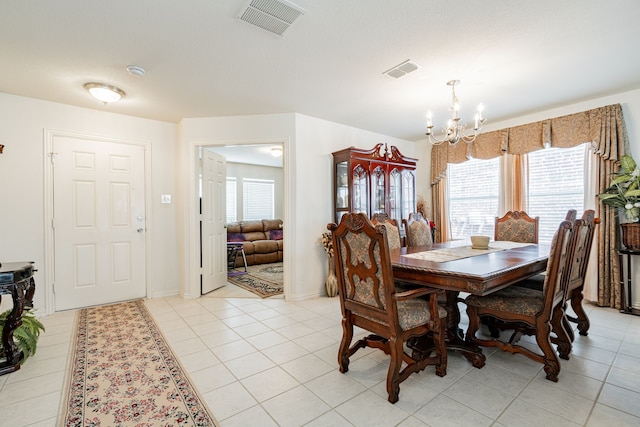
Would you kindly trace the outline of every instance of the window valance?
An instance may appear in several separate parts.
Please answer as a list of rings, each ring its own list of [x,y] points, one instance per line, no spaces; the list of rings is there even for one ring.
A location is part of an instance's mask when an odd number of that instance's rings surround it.
[[[624,153],[629,151],[622,111],[619,103],[582,112],[481,134],[477,138],[472,144],[460,143],[454,146],[444,144],[433,147],[431,159],[431,185],[435,184],[445,176],[448,163],[462,163],[470,157],[481,159],[488,159],[501,156],[505,153],[519,155],[542,149],[546,146],[567,148],[591,141],[595,153],[608,160],[617,161]]]

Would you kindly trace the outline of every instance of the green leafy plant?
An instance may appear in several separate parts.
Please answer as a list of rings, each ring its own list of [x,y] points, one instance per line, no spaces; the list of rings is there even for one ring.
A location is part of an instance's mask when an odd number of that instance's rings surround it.
[[[41,332],[45,331],[45,327],[35,316],[31,310],[25,309],[22,315],[22,324],[14,332],[14,339],[17,343],[18,348],[23,352],[22,365],[28,358],[28,357],[35,354],[38,340]],[[0,330],[3,330],[7,317],[12,310],[8,310],[0,313]],[[0,347],[0,354],[4,353]]]
[[[598,195],[602,203],[608,206],[616,207],[623,210],[626,220],[630,222],[640,222],[640,170],[632,157],[628,155],[624,155],[620,161],[620,170],[613,178],[609,187],[602,193]]]

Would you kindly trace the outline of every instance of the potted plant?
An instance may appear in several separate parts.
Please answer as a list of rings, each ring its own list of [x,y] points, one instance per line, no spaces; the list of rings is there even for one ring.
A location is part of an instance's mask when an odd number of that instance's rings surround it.
[[[37,342],[41,331],[45,331],[44,325],[38,320],[30,309],[25,309],[22,314],[22,324],[14,331],[13,335],[18,347],[23,353],[23,357],[20,364],[23,364],[28,358],[30,356],[36,353]],[[3,330],[7,317],[11,311],[10,309],[0,313],[0,330]],[[4,356],[2,348],[0,346],[0,356]]]
[[[623,221],[621,221],[622,235],[623,244],[629,249],[634,250],[640,250],[640,170],[632,157],[628,155],[624,155],[620,161],[620,170],[614,175],[608,188],[598,196],[603,204],[609,206],[616,208],[619,212],[623,213]]]

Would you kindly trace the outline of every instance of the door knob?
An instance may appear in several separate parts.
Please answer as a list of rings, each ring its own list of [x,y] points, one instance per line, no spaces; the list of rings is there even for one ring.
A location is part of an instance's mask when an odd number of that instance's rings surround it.
[[[143,233],[144,232],[144,228],[138,228],[136,231],[139,233]]]

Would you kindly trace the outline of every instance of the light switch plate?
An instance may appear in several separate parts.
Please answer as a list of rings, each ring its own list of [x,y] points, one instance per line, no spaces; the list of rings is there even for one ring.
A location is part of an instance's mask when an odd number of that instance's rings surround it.
[[[161,203],[164,204],[170,204],[171,202],[171,194],[162,194],[161,197]]]

